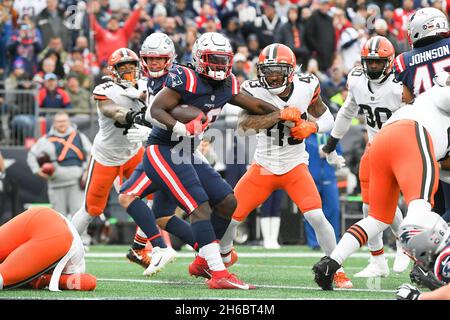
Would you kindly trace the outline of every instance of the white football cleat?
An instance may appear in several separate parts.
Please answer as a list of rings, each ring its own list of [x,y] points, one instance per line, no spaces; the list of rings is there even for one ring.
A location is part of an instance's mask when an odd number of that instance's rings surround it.
[[[361,271],[354,275],[354,277],[361,278],[383,277],[387,277],[389,274],[389,268],[386,259],[383,260],[383,262],[376,262],[371,259],[370,259],[368,265]]]
[[[397,241],[397,250],[395,258],[393,265],[393,271],[397,273],[401,273],[405,271],[408,267],[411,260],[403,251],[401,247],[401,245],[399,241]]]
[[[174,261],[176,257],[176,252],[173,248],[169,247],[166,248],[154,247],[152,251],[152,258],[150,264],[147,269],[143,273],[143,275],[148,276],[154,275],[159,272],[168,264]]]

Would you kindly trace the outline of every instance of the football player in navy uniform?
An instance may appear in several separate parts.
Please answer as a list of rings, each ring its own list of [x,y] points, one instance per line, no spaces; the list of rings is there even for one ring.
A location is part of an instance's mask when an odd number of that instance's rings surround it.
[[[281,121],[300,121],[300,112],[292,107],[281,110],[262,100],[240,93],[237,79],[231,72],[233,57],[232,48],[228,39],[219,33],[205,33],[198,38],[194,44],[192,51],[194,70],[188,67],[176,66],[170,71],[166,81],[166,85],[156,96],[145,119],[153,122],[154,126],[150,135],[143,163],[146,174],[153,184],[158,185],[165,193],[176,199],[177,205],[184,209],[189,215],[194,238],[197,243],[199,252],[195,259],[189,266],[189,273],[194,276],[202,276],[209,279],[206,283],[210,289],[251,289],[255,287],[241,281],[234,275],[229,273],[221,258],[218,242],[226,231],[236,206],[236,201],[232,189],[211,166],[204,161],[194,152],[197,139],[218,116],[223,106],[228,102],[245,109],[252,114],[261,115],[270,114]],[[180,105],[192,105],[203,111],[195,119],[187,123],[181,123],[171,116],[171,110]],[[164,201],[155,198],[155,204],[160,208],[154,208],[155,212],[162,211],[172,212],[174,208],[169,208]]]
[[[139,80],[139,91],[142,92],[141,98],[145,100],[148,107],[151,104],[156,94],[164,87],[168,72],[172,67],[176,57],[175,48],[173,42],[166,34],[158,32],[150,35],[146,38],[141,47],[140,56],[144,77]],[[129,179],[122,185],[118,199],[121,206],[126,210],[151,211],[140,200],[145,198],[155,190],[146,176],[141,162],[137,167]],[[194,238],[189,224],[175,215],[173,211],[171,212],[163,212],[164,216],[155,216],[158,226],[163,229],[176,236],[184,242],[194,247]],[[150,266],[151,260],[147,253],[146,244],[149,240],[145,233],[138,226],[132,247],[128,251],[126,256],[129,260],[138,264],[145,268]],[[138,143],[147,140],[151,130],[151,124],[142,119],[133,124],[133,127],[128,130],[127,137],[130,142]],[[162,254],[167,258],[171,256],[172,251],[165,248],[159,248],[153,251],[152,255],[157,261]],[[169,199],[164,198],[160,201],[175,203]],[[165,195],[157,195],[162,192],[157,192],[155,197],[160,198]],[[152,206],[151,199],[147,205]]]
[[[433,80],[436,74],[442,71],[450,72],[450,37],[448,19],[444,13],[438,9],[429,7],[418,10],[412,15],[408,24],[408,32],[409,40],[413,48],[411,51],[403,53],[397,56],[394,63],[394,69],[396,80],[403,83],[403,98],[406,103],[411,103],[416,96],[428,90],[434,85]],[[450,185],[440,180],[436,200],[435,208],[444,208],[448,210],[443,217],[446,221],[450,221],[449,213],[450,199]]]
[[[403,284],[397,290],[397,299],[402,300],[450,300],[450,230],[446,222],[435,212],[426,213],[426,218],[422,215],[412,215],[405,218],[400,227],[400,240],[405,251],[416,264],[410,275],[411,281],[422,286],[434,291],[421,293],[417,288],[410,284]]]

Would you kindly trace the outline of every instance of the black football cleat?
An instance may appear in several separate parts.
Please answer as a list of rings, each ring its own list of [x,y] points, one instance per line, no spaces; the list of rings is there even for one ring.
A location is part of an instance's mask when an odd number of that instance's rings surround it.
[[[312,269],[315,275],[314,279],[317,284],[324,290],[333,290],[333,283],[334,275],[340,266],[336,261],[325,255],[321,260],[314,265]]]

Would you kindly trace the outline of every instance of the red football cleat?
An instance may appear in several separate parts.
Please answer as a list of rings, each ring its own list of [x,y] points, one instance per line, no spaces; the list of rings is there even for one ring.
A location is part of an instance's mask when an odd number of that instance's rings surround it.
[[[189,274],[192,276],[199,277],[203,277],[209,279],[211,278],[211,272],[208,265],[206,260],[198,255],[197,255],[194,260],[189,266]]]
[[[226,273],[228,274],[222,277],[217,276],[217,277],[214,276],[210,279],[206,281],[207,286],[211,289],[235,289],[246,290],[255,289],[256,287],[252,285],[248,284],[245,283],[237,278],[235,274]]]

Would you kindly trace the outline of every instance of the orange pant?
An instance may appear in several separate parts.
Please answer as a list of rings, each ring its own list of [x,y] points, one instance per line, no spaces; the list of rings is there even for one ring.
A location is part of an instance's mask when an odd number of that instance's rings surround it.
[[[250,213],[267,199],[274,190],[281,189],[285,190],[303,213],[316,209],[321,208],[321,199],[314,181],[310,173],[306,164],[300,164],[287,173],[282,175],[275,175],[271,173],[258,164],[253,164],[237,184],[234,191],[237,201],[237,207],[233,215],[233,219],[240,221],[245,220]]]
[[[93,216],[98,216],[102,214],[108,200],[110,191],[116,177],[119,176],[122,181],[123,177],[129,178],[135,169],[142,160],[144,153],[144,148],[141,148],[138,153],[121,166],[104,166],[91,157],[90,161],[85,197],[85,201],[86,211]]]
[[[370,203],[370,210],[369,215],[387,224],[392,224],[400,192],[402,193],[407,204],[416,199],[424,199],[434,206],[434,195],[438,186],[438,167],[431,138],[424,128],[419,126],[417,122],[409,120],[401,120],[382,128],[373,141],[369,150],[370,174],[370,185],[369,189]]]
[[[73,240],[73,236],[65,220],[55,210],[40,207],[27,210],[0,227],[0,274],[3,279],[3,288],[19,287],[29,282],[43,273],[54,267],[59,260],[68,253]]]
[[[369,204],[369,198],[370,200],[369,193],[370,168],[369,157],[369,146],[368,144],[365,151],[360,160],[359,175],[360,184],[361,188],[362,199],[363,203]]]

